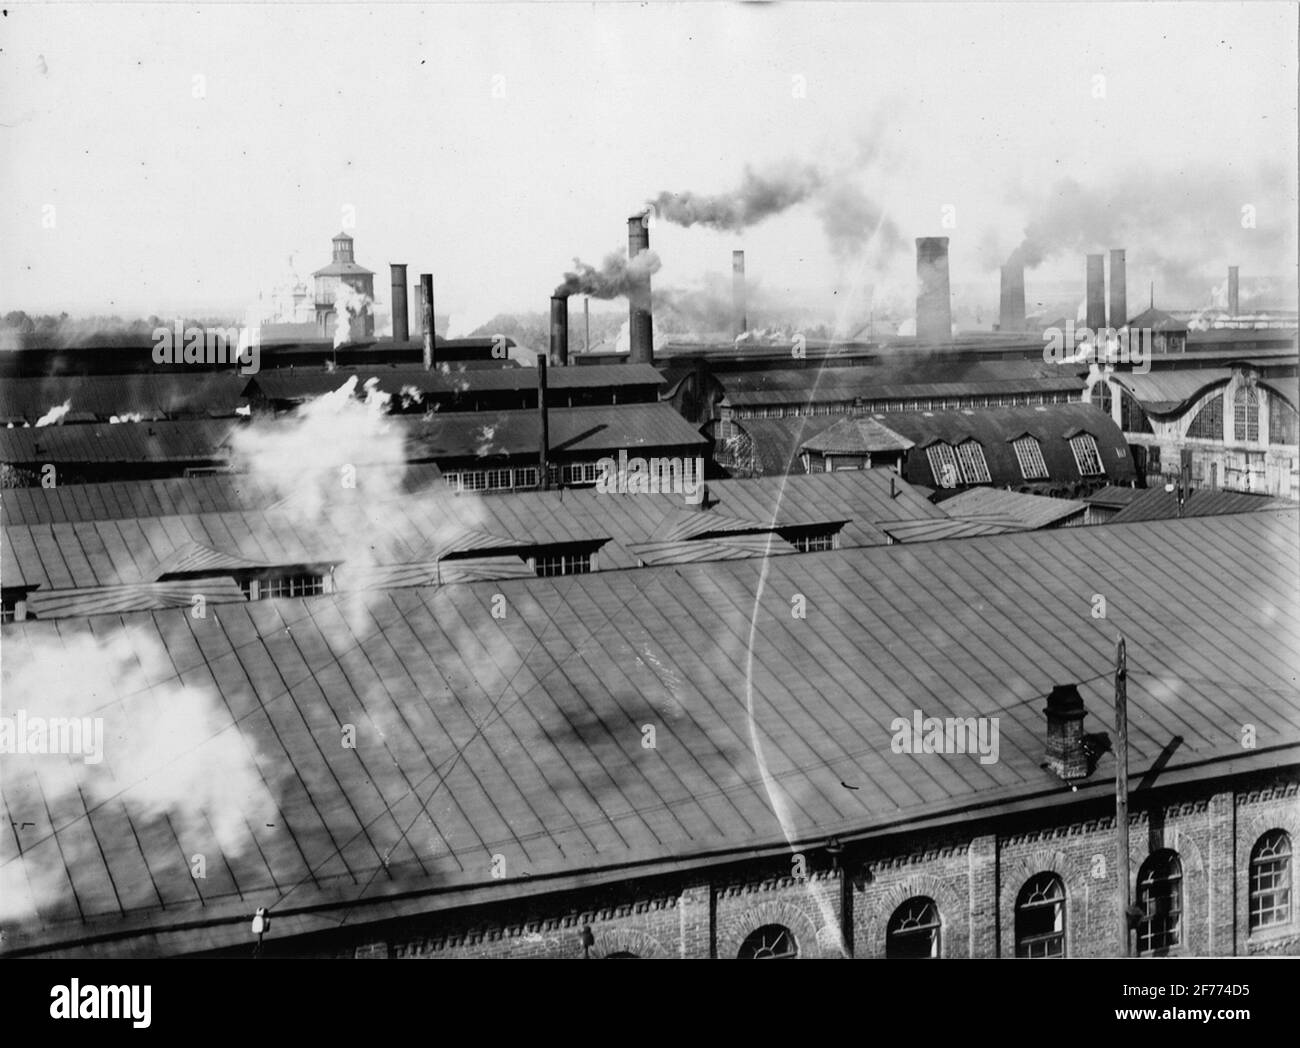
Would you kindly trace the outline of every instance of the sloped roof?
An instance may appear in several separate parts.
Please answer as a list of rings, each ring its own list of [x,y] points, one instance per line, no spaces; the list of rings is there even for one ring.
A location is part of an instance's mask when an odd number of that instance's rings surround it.
[[[1073,403],[939,412],[891,412],[869,416],[916,444],[906,456],[905,478],[914,485],[939,488],[923,449],[939,440],[955,445],[974,438],[982,446],[993,485],[1026,486],[1011,441],[1028,434],[1039,440],[1050,480],[1032,484],[1069,485],[1083,481],[1067,439],[1082,429],[1096,438],[1108,482],[1125,485],[1136,477],[1126,440],[1109,416],[1090,404]],[[790,471],[802,472],[799,449],[839,421],[835,416],[804,416],[780,419],[741,419],[732,424],[752,440],[755,455],[765,475]]]
[[[75,622],[4,624],[6,701],[26,658],[83,656],[92,633],[105,648],[125,629],[132,653],[161,661],[161,676],[107,675],[93,702],[116,739],[175,700],[178,686],[205,716],[202,736],[151,775],[109,746],[99,766],[9,755],[0,767],[8,816],[24,833],[21,854],[7,833],[0,840],[6,890],[4,950],[117,956],[247,945],[249,913],[268,906],[279,937],[448,907],[531,892],[543,876],[556,891],[605,870],[629,878],[727,855],[776,854],[835,835],[850,841],[995,815],[1025,806],[1104,805],[1113,793],[1113,757],[1104,754],[1090,779],[1069,786],[1044,769],[1044,699],[1054,685],[1078,681],[1092,729],[1110,725],[1116,623],[1128,639],[1129,774],[1135,798],[1169,784],[1294,765],[1300,752],[1300,568],[1295,511],[1004,535],[965,541],[545,579],[382,591],[351,613],[343,597],[236,604],[197,620],[183,609]],[[998,717],[998,760],[893,753],[892,718]],[[232,787],[199,802],[165,786],[178,765],[217,772]],[[1109,619],[1093,620],[1086,594],[1111,594]],[[208,855],[206,880],[194,880],[188,864],[196,851]],[[355,749],[337,745],[342,723],[359,723]],[[785,596],[805,594],[808,618],[792,618]],[[1256,725],[1257,749],[1242,752],[1238,726]],[[656,724],[657,749],[643,749],[640,724]],[[1222,588],[1221,577],[1250,579],[1250,587]],[[505,858],[505,877],[494,877],[493,855]],[[496,592],[511,612],[493,615]]]
[[[632,455],[638,449],[679,449],[698,454],[709,442],[667,402],[549,409],[550,453],[568,455],[600,455],[625,449]],[[407,458],[413,460],[474,456],[480,457],[536,455],[540,442],[540,421],[536,409],[476,412],[448,412],[420,417],[394,416],[395,421],[407,428]]]
[[[1188,326],[1186,322],[1163,310],[1151,306],[1129,320],[1127,326],[1131,328],[1148,328],[1154,331],[1166,332],[1188,332]]]
[[[165,574],[234,571],[254,567],[328,563],[338,565],[336,585],[379,585],[374,579],[404,579],[413,585],[436,581],[436,572],[421,574],[420,566],[444,558],[484,557],[479,576],[495,563],[509,577],[517,574],[519,554],[537,546],[574,543],[599,544],[601,570],[632,568],[644,559],[633,551],[639,544],[708,541],[704,536],[760,532],[818,525],[840,525],[840,545],[883,545],[889,540],[872,522],[879,518],[941,518],[944,512],[909,490],[903,481],[868,472],[781,478],[781,482],[709,482],[709,509],[685,506],[682,495],[602,495],[593,489],[485,495],[455,495],[441,487],[383,500],[341,488],[329,503],[311,510],[290,499],[269,507],[224,512],[7,526],[0,550],[0,574],[7,586],[49,589],[139,586]],[[746,546],[724,543],[706,547],[732,557]],[[511,550],[515,563],[496,556]],[[783,542],[773,552],[791,552]]]
[[[1184,370],[1169,369],[1145,373],[1117,372],[1110,376],[1111,381],[1129,390],[1144,410],[1160,414],[1175,412],[1201,396],[1215,385],[1225,385],[1232,377],[1232,368],[1193,368]]]
[[[966,520],[1008,525],[1015,528],[1033,529],[1046,527],[1081,515],[1088,509],[1084,501],[1062,499],[989,487],[972,487],[942,502],[942,509],[951,517]]]
[[[251,475],[221,474],[210,476],[121,481],[92,484],[59,484],[52,488],[24,488],[0,489],[0,524],[41,524],[144,517],[185,515],[266,508],[284,499],[283,493],[257,482]],[[399,486],[406,492],[416,492],[440,481],[442,473],[434,463],[407,464]],[[339,489],[358,500],[374,497],[374,485],[383,479],[382,492],[391,491],[386,479],[363,471],[358,472],[355,489]]]
[[[70,411],[64,422],[71,422],[75,418],[106,422],[113,416],[137,413],[147,420],[186,416],[231,417],[242,403],[241,391],[249,379],[232,369],[218,372],[208,371],[157,372],[115,375],[64,375],[35,378],[8,378],[0,383],[0,417],[16,422],[22,420],[32,425],[53,406],[70,403]]]
[[[1295,502],[1265,495],[1219,490],[1196,489],[1189,494],[1182,509],[1182,516],[1190,517],[1257,512],[1267,510],[1294,507]],[[1127,523],[1139,521],[1169,519],[1179,517],[1178,496],[1176,491],[1168,491],[1162,486],[1142,490],[1135,499],[1106,523]]]
[[[233,428],[242,422],[235,420],[197,420],[33,427],[29,428],[0,429],[0,461],[14,463],[113,462],[205,462],[224,458],[222,447]]]
[[[537,390],[538,378],[537,369],[520,367],[515,362],[497,361],[498,367],[468,367],[469,363],[484,364],[488,362],[460,362],[446,371],[419,367],[357,367],[339,368],[332,372],[293,368],[263,371],[248,380],[243,394],[251,397],[256,393],[275,401],[301,401],[337,390],[351,377],[356,377],[359,392],[370,378],[376,379],[380,390],[396,396],[405,388],[414,388],[423,394],[447,396],[475,392]],[[639,386],[661,387],[664,383],[662,376],[650,365],[628,365],[550,368],[547,375],[548,387],[555,389],[600,388]]]
[[[842,418],[833,425],[805,442],[802,449],[823,454],[866,455],[873,453],[906,450],[914,446],[914,442],[898,434],[876,419],[852,416]]]

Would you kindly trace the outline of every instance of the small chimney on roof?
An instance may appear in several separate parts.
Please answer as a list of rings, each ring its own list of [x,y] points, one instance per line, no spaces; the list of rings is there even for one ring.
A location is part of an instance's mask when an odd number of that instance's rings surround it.
[[[552,296],[550,302],[550,329],[549,350],[551,363],[560,366],[568,366],[569,340],[569,319],[568,298],[564,296]]]
[[[1127,324],[1127,298],[1126,249],[1111,249],[1110,254],[1109,321],[1109,326],[1119,330]]]
[[[947,236],[916,238],[917,277],[916,336],[919,341],[950,342],[952,329]]]
[[[426,370],[433,370],[436,363],[436,355],[434,325],[434,313],[433,286],[431,274],[421,274],[420,284],[421,296],[421,309],[423,340],[423,365]]]
[[[1058,776],[1067,780],[1087,777],[1091,770],[1088,751],[1083,730],[1083,723],[1086,713],[1082,698],[1075,684],[1055,686],[1049,696],[1045,710],[1047,721],[1047,748],[1045,765]]]
[[[406,264],[390,264],[391,282],[392,337],[395,342],[404,342],[409,340],[408,309],[406,286]]]
[[[748,329],[747,320],[747,293],[745,271],[745,254],[743,250],[733,250],[733,338],[738,338],[746,333]]]
[[[1106,327],[1105,275],[1104,270],[1105,255],[1101,254],[1088,254],[1086,258],[1086,326],[1094,332]]]
[[[648,275],[632,283],[629,293],[629,352],[628,363],[654,364],[651,294],[651,283]],[[628,217],[629,263],[641,253],[649,250],[649,211]]]
[[[1240,314],[1239,301],[1239,266],[1230,266],[1228,270],[1228,302],[1227,307],[1230,315],[1235,316]]]

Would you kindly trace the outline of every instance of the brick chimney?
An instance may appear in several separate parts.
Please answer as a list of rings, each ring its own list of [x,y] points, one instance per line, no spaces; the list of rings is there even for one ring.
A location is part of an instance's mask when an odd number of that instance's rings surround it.
[[[1104,254],[1088,254],[1086,258],[1086,326],[1094,332],[1106,327],[1105,272],[1104,268],[1105,258]]]
[[[1055,686],[1049,696],[1045,710],[1047,721],[1047,748],[1045,765],[1061,778],[1069,780],[1088,777],[1091,769],[1083,729],[1083,723],[1086,713],[1082,698],[1075,684]]]
[[[1126,261],[1126,249],[1111,249],[1110,255],[1109,326],[1118,330],[1126,325],[1128,319]]]
[[[951,305],[949,281],[948,237],[916,237],[917,283],[917,301],[916,336],[919,341],[942,342],[951,341]]]

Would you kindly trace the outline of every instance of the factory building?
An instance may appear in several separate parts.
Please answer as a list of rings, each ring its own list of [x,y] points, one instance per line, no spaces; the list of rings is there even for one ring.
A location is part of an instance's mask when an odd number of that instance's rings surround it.
[[[196,819],[181,800],[133,799],[129,767],[109,748],[100,766],[70,765],[75,777],[109,776],[116,803],[39,772],[41,756],[6,757],[5,796],[16,835],[0,838],[0,860],[13,868],[0,952],[12,956],[250,955],[336,957],[1112,957],[1119,949],[1119,848],[1127,850],[1132,949],[1141,956],[1300,954],[1300,924],[1294,903],[1294,848],[1300,829],[1300,733],[1296,733],[1297,515],[1291,510],[930,542],[910,553],[883,546],[775,558],[387,590],[353,610],[341,594],[226,605],[200,619],[187,609],[3,625],[4,641],[68,658],[127,629],[133,658],[171,651],[188,700],[209,703],[212,730],[186,756],[198,768],[223,753],[223,775],[244,776],[234,823],[215,796]],[[1094,618],[1095,593],[1108,595],[1127,640],[1129,821],[1116,830],[1111,736],[1116,622]],[[170,703],[171,674],[107,678],[96,703],[124,718]],[[1203,617],[1208,579],[1252,577],[1256,590],[1224,616]],[[931,747],[911,746],[909,732],[926,719],[956,724]],[[250,916],[263,907],[272,920],[263,940],[249,933]],[[355,728],[354,745],[339,745],[341,724]]]
[[[1266,377],[1261,367],[1246,361],[1231,367],[1140,373],[1093,370],[1083,398],[1109,415],[1122,431],[1133,451],[1136,468],[1146,484],[1159,485],[1185,477],[1192,487],[1295,498],[1300,495],[1300,446],[1297,435],[1297,382],[1293,376]]]

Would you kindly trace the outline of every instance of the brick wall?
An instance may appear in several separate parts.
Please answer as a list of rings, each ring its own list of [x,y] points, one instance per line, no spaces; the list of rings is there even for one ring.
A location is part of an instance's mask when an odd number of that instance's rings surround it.
[[[1115,956],[1118,946],[1116,838],[1111,804],[1094,801],[1071,808],[1067,822],[1044,811],[966,824],[963,833],[912,834],[847,845],[840,857],[812,847],[790,856],[731,864],[685,876],[649,878],[396,922],[268,945],[268,953],[362,957],[583,957],[582,930],[591,929],[593,959],[624,952],[644,957],[735,958],[748,935],[767,924],[787,927],[802,957],[885,956],[887,926],[897,907],[917,896],[928,897],[939,907],[941,957],[1015,956],[1015,901],[1026,881],[1040,872],[1055,872],[1064,884],[1066,953],[1074,957]],[[1144,861],[1163,847],[1177,851],[1182,865],[1182,942],[1172,953],[1185,955],[1300,954],[1300,921],[1293,898],[1290,923],[1263,933],[1249,934],[1249,857],[1262,833],[1282,828],[1300,844],[1300,770],[1294,768],[1237,782],[1170,791],[1157,804],[1135,803],[1129,826],[1130,900]]]

